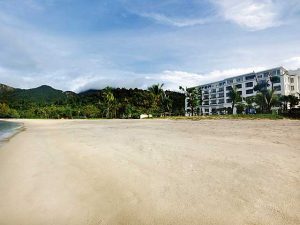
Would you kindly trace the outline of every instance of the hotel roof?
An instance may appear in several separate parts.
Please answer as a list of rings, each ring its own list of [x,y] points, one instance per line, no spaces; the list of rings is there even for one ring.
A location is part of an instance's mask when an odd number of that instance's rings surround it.
[[[201,87],[204,86],[208,85],[215,84],[229,80],[242,77],[250,75],[259,74],[263,73],[268,72],[271,70],[275,70],[282,69],[286,71],[286,69],[284,67],[280,66],[278,67],[277,67],[261,71],[257,72],[253,71],[254,72],[244,74],[231,77],[226,78],[221,80],[216,81],[204,84],[192,87],[191,88]]]

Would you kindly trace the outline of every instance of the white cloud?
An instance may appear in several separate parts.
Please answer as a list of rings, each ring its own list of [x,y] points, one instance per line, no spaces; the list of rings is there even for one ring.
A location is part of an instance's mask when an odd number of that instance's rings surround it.
[[[275,4],[273,0],[242,0],[244,1],[238,0],[211,0],[220,7],[221,15],[227,20],[236,23],[241,26],[251,30],[262,30],[268,28],[277,26],[281,24],[279,20],[279,11]]]
[[[139,30],[138,35],[136,30],[115,32],[81,38],[77,36],[67,36],[45,29],[40,30],[32,24],[22,20],[2,9],[0,13],[0,81],[12,86],[26,88],[35,87],[43,84],[47,84],[59,89],[81,91],[91,88],[102,88],[106,86],[146,88],[154,83],[165,83],[167,89],[178,90],[179,85],[189,87],[223,79],[232,76],[265,69],[261,67],[251,68],[244,68],[250,65],[262,65],[266,68],[282,65],[290,69],[300,67],[299,44],[298,39],[280,39],[271,33],[270,34],[275,41],[271,42],[269,36],[265,39],[258,36],[253,39],[242,38],[240,44],[235,45],[237,38],[235,37],[229,41],[225,34],[217,38],[214,32],[203,35],[203,31],[197,32],[198,29],[184,29],[180,32],[165,32],[160,29],[153,32]],[[257,1],[246,0],[241,3],[234,1],[237,8],[229,9],[223,6],[237,18],[235,22],[239,20],[244,21],[241,25],[248,28],[259,28],[266,27],[267,21],[277,21],[276,15],[252,21],[241,16],[251,11],[260,14],[265,8],[267,15],[270,11],[267,6],[272,2],[263,0],[253,5],[249,4]],[[162,14],[147,14],[148,17],[160,23],[167,24],[178,27],[194,26],[205,23],[205,19],[184,19],[170,18]],[[241,69],[216,70],[206,73],[192,73],[184,71],[212,70],[217,64],[219,68],[239,68]],[[245,11],[240,12],[236,9],[242,7],[244,3]],[[298,31],[294,29],[288,33],[292,33]],[[264,24],[259,26],[258,20]],[[282,59],[283,55],[290,59]],[[235,10],[239,15],[234,15]],[[289,36],[278,34],[282,37]],[[224,4],[230,1],[224,0]]]
[[[109,86],[115,87],[136,88],[134,87],[145,89],[153,84],[158,83],[165,83],[165,89],[179,91],[179,86],[188,87],[197,86],[203,84],[220,80],[230,77],[243,74],[249,73],[254,71],[260,71],[266,69],[263,67],[257,67],[253,68],[240,68],[224,70],[215,70],[211,72],[207,73],[191,73],[183,71],[173,71],[167,70],[160,73],[154,74],[139,74],[127,71],[106,71],[101,74],[109,74],[111,76],[91,75],[92,74],[78,77],[70,80],[67,84],[71,90],[78,92],[90,89],[100,89]],[[115,74],[114,77],[110,74]]]
[[[175,71],[167,70],[160,73],[152,74],[139,74],[128,71],[108,70],[99,71],[95,73],[86,73],[79,76],[65,76],[70,72],[66,71],[59,71],[54,74],[53,73],[43,76],[38,79],[34,78],[38,75],[34,74],[26,76],[20,76],[20,74],[13,71],[6,70],[0,67],[0,77],[7,81],[6,84],[17,87],[26,88],[36,87],[43,84],[47,84],[59,89],[66,90],[71,90],[77,92],[84,91],[90,89],[99,89],[107,87],[105,86],[132,88],[140,88],[145,89],[153,84],[160,83],[165,83],[165,89],[177,91],[179,90],[179,86],[187,87],[191,87],[200,85],[225,79],[231,77],[254,72],[252,71],[258,72],[269,68],[271,67],[259,67],[237,68],[222,70],[216,70],[206,73],[195,73],[183,71]],[[287,65],[289,63],[290,67],[285,67],[288,69],[296,69],[298,64],[300,66],[300,57],[294,57],[285,61]],[[108,74],[106,76],[100,74]],[[295,65],[295,68],[290,66]]]
[[[294,56],[296,57],[292,57],[283,61],[283,65],[288,68],[294,70],[300,68],[300,56]]]
[[[209,20],[210,19],[196,18],[198,19],[184,18],[175,18],[169,17],[163,14],[155,13],[141,13],[140,16],[148,18],[153,20],[157,22],[162,24],[174,26],[179,27],[184,27],[200,25],[207,23]]]
[[[181,71],[165,71],[161,74],[157,76],[157,80],[161,82],[166,84],[166,88],[169,89],[174,90],[178,90],[178,85],[185,87],[191,87],[201,85],[207,83],[213,82],[224,79],[230,77],[244,74],[249,73],[255,71],[260,71],[266,69],[263,67],[255,67],[251,68],[239,68],[224,70],[215,70],[211,72],[207,73],[192,73]]]

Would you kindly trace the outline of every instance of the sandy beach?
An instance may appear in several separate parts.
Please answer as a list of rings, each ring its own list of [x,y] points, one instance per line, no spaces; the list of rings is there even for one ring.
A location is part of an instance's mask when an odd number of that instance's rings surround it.
[[[200,225],[204,224],[229,225],[292,225],[300,224],[300,121],[282,120],[232,121],[228,120],[208,121],[130,120],[22,120],[25,126],[25,130],[0,147],[0,225],[7,225],[132,225],[177,225]]]

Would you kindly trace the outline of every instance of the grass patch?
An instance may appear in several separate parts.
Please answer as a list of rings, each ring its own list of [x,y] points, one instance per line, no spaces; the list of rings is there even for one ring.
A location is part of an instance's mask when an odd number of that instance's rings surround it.
[[[198,116],[193,116],[187,117],[183,116],[175,117],[164,117],[168,119],[179,120],[191,120],[195,121],[202,120],[220,120],[224,119],[251,120],[255,120],[266,119],[273,120],[284,119],[284,117],[280,115],[268,114],[262,114],[246,115],[240,114],[242,115],[216,115]]]

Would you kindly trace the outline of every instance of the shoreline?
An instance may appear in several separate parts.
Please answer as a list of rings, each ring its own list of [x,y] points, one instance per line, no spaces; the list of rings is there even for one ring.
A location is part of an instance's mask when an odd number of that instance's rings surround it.
[[[26,130],[24,123],[18,121],[18,122],[14,120],[14,121],[9,120],[5,119],[0,119],[0,123],[1,121],[6,122],[13,123],[17,125],[19,125],[13,128],[6,131],[4,135],[0,136],[0,146],[7,142],[9,142],[13,137]]]

